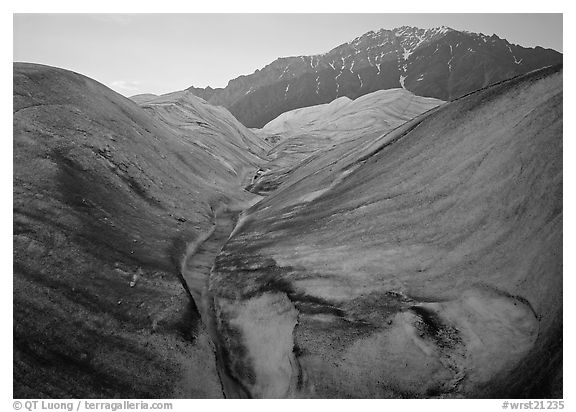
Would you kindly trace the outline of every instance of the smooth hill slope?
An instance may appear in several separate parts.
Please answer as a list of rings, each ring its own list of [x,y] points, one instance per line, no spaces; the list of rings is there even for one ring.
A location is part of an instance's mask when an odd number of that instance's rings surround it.
[[[148,114],[164,123],[176,135],[196,146],[198,150],[209,154],[242,182],[246,180],[254,172],[254,165],[261,163],[269,147],[267,143],[241,124],[224,108],[211,105],[187,91],[183,91],[163,95],[142,103],[141,106]]]
[[[303,131],[307,131],[315,126],[317,122],[324,121],[328,118],[334,119],[335,115],[340,112],[349,107],[353,101],[344,96],[334,100],[328,103],[296,109],[283,113],[276,118],[267,123],[261,130],[272,134]]]
[[[550,397],[550,380],[560,374],[562,350],[562,69],[554,66],[479,91],[442,106],[363,146],[363,151],[318,165],[304,178],[285,182],[278,190],[250,209],[217,259],[210,282],[210,294],[220,350],[225,360],[226,392],[229,396],[276,397]],[[561,397],[561,387],[556,386],[554,394]]]
[[[130,97],[130,99],[138,104],[141,104],[154,99],[158,97],[159,96],[154,94],[148,93],[144,93],[146,94],[141,94],[135,95]]]
[[[324,162],[346,156],[350,156],[362,149],[364,144],[371,144],[377,136],[384,134],[419,115],[438,106],[444,102],[436,99],[417,96],[403,89],[393,89],[374,92],[354,100],[343,97],[339,98],[328,104],[308,107],[284,113],[269,123],[261,130],[262,134],[280,141],[269,153],[270,161],[263,166],[248,188],[255,193],[265,194],[277,188],[285,179],[304,178],[303,171],[314,170],[318,162]]]
[[[540,68],[562,62],[562,54],[550,49],[528,48],[513,44],[495,35],[490,36],[442,27],[427,29],[405,26],[389,30],[370,31],[321,55],[282,57],[251,74],[232,79],[225,88],[217,89],[188,88],[195,94],[205,99],[210,103],[227,107],[237,119],[248,127],[261,127],[282,113],[293,109],[327,103],[342,96],[353,99],[375,91],[402,87],[418,95],[445,100],[450,100],[494,83]]]
[[[307,107],[294,110],[282,114],[265,125],[262,130],[269,133],[296,133],[300,134],[316,132],[335,135],[348,131],[371,127],[376,123],[385,128],[391,124],[396,125],[400,122],[404,122],[444,102],[439,99],[419,97],[403,89],[390,89],[373,92],[353,100],[346,97],[339,98],[327,104]]]
[[[187,244],[206,237],[214,229],[214,212],[220,205],[244,201],[252,196],[242,190],[245,170],[261,164],[254,136],[228,114],[202,118],[205,103],[187,99],[186,110],[196,112],[203,131],[180,133],[161,118],[154,119],[136,104],[87,77],[61,69],[17,62],[14,66],[14,151],[13,155],[14,225],[13,247],[14,259],[14,397],[41,398],[129,398],[218,397],[223,396],[214,364],[213,348],[180,276],[180,266]],[[240,156],[230,140],[240,142],[253,151]],[[161,110],[181,110],[177,103]],[[202,143],[210,133],[210,147]]]

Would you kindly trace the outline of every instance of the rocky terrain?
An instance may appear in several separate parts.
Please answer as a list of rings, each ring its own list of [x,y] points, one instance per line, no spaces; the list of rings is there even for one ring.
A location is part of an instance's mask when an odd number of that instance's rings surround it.
[[[343,95],[330,103],[284,113],[258,130],[246,129],[227,109],[210,104],[219,89],[182,91],[159,96],[148,94],[126,99],[95,81],[67,70],[32,64],[14,64],[14,296],[14,398],[81,398],[354,397],[562,397],[562,67],[551,67],[487,87],[450,102],[418,96],[399,84],[360,97]],[[412,54],[454,32],[446,28],[418,35],[427,39],[418,43],[404,31],[393,35]]]
[[[222,397],[222,390],[215,368],[214,349],[180,272],[189,245],[203,241],[214,229],[216,209],[224,205],[240,203],[254,197],[241,189],[261,162],[266,145],[222,108],[216,108],[187,93],[166,96],[141,107],[92,80],[75,73],[46,66],[19,63],[14,65],[14,182],[14,397],[154,398],[191,397]]]
[[[355,141],[361,150],[339,152],[326,160],[321,155],[297,170],[275,190],[245,213],[215,262],[207,290],[215,337],[224,360],[225,390],[228,396],[273,397],[536,397],[561,395],[562,328],[562,69],[554,66],[476,92],[432,110],[388,133]]]
[[[562,62],[562,54],[550,49],[537,48],[526,48],[509,42],[494,35],[490,36],[442,27],[430,29],[404,26],[390,30],[371,31],[320,55],[285,57],[278,59],[256,72],[230,80],[225,88],[202,88],[192,87],[188,90],[212,104],[226,107],[240,122],[249,127],[261,127],[282,113],[293,109],[327,103],[344,96],[353,99],[375,91],[402,87],[418,95],[443,100],[451,100],[486,86],[540,68]]]

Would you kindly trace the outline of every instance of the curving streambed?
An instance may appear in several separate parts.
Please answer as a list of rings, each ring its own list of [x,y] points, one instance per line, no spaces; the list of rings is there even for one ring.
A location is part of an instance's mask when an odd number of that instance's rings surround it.
[[[217,257],[223,247],[238,226],[242,225],[243,212],[263,198],[256,194],[251,201],[220,207],[214,211],[214,225],[210,230],[194,242],[188,245],[186,253],[182,260],[181,271],[187,288],[195,302],[197,308],[215,346],[217,367],[224,395],[228,398],[245,398],[250,397],[246,390],[227,372],[226,354],[222,352],[222,344],[220,336],[217,332],[216,320],[214,316],[214,309],[213,300],[209,290],[210,273]]]

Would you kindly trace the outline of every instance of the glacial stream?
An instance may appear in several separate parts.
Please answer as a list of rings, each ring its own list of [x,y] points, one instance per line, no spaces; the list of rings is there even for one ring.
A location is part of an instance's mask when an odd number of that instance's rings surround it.
[[[242,223],[244,211],[262,199],[262,197],[255,195],[251,201],[231,206],[219,207],[214,213],[214,227],[204,235],[189,245],[182,261],[181,271],[187,287],[195,302],[204,324],[207,328],[210,336],[215,347],[217,367],[225,398],[246,398],[250,396],[238,382],[234,381],[226,371],[226,365],[223,360],[225,356],[221,351],[214,314],[212,298],[208,290],[210,274],[216,258],[229,238]]]

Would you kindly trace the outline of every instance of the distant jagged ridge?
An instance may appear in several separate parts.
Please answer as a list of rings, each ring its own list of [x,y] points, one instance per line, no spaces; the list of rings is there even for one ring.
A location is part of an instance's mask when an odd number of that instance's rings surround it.
[[[227,107],[238,120],[248,127],[261,127],[282,113],[293,109],[331,102],[338,97],[346,96],[352,99],[379,90],[402,87],[418,95],[446,100],[450,100],[486,86],[547,66],[562,63],[563,55],[555,50],[540,47],[528,48],[513,44],[495,35],[490,36],[442,27],[430,29],[403,26],[392,30],[371,31],[320,55],[288,57],[280,58],[254,73],[231,80],[225,88],[200,88],[192,87],[187,90],[213,104]]]

